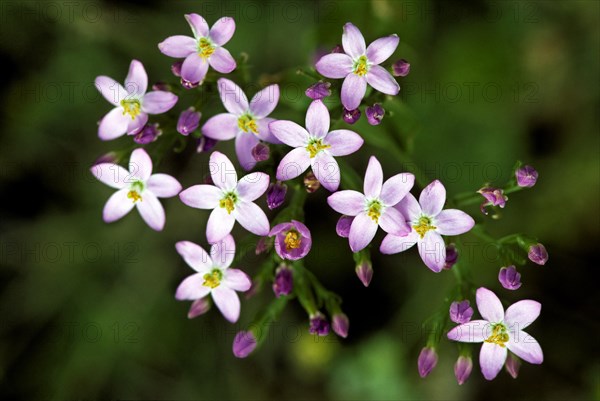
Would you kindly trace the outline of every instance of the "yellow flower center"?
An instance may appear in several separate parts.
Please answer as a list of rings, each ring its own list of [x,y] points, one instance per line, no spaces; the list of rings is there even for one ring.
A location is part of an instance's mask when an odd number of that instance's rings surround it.
[[[144,189],[144,183],[140,181],[136,181],[131,185],[130,190],[127,195],[127,198],[131,199],[135,204],[137,201],[141,201],[143,200],[141,194],[141,193]]]
[[[133,190],[132,190],[128,192],[127,196],[130,200],[131,198],[134,204],[135,203],[138,201],[142,201],[142,197],[141,196],[137,191]]]
[[[284,241],[286,248],[286,250],[290,251],[290,250],[299,248],[301,244],[302,240],[301,239],[301,235],[295,230],[291,230],[286,233],[286,235]]]
[[[235,209],[235,205],[237,201],[237,195],[233,193],[227,193],[219,202],[219,206],[222,208],[226,209],[229,215]]]
[[[359,59],[355,61],[354,66],[354,74],[361,76],[362,76],[366,75],[370,67],[368,63],[367,57],[364,55],[357,58]]]
[[[381,215],[383,207],[382,203],[378,200],[372,200],[368,205],[367,213],[370,218],[376,223],[378,223],[378,221]]]
[[[258,134],[258,129],[257,124],[253,117],[248,114],[245,114],[238,118],[238,126],[242,131],[246,133],[251,132],[255,134]]]
[[[204,282],[203,281],[203,286],[209,287],[213,289],[219,286],[222,278],[222,273],[219,269],[215,269],[210,273],[208,273],[203,276]]]
[[[120,102],[120,103],[123,108],[123,115],[127,114],[131,116],[132,120],[136,120],[135,119],[141,112],[141,104],[139,100],[135,99],[125,99]]]
[[[413,224],[413,228],[419,235],[422,239],[429,230],[434,230],[438,227],[436,227],[431,224],[431,220],[429,217],[425,216],[421,216],[418,222],[418,224],[414,225]]]
[[[323,143],[322,139],[318,138],[313,138],[315,139],[311,139],[305,149],[309,152],[310,158],[314,158],[320,151],[330,148],[331,146]]]
[[[492,343],[496,344],[504,348],[506,341],[507,343],[509,339],[509,335],[506,328],[504,324],[499,323],[494,325],[493,327],[491,336],[484,340],[485,342]]]
[[[201,57],[206,59],[210,57],[214,52],[215,48],[209,39],[203,37],[199,39],[198,46],[198,53]]]

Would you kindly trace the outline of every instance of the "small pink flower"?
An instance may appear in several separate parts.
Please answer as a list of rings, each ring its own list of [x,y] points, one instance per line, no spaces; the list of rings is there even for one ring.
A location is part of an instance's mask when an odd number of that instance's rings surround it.
[[[345,156],[356,152],[362,145],[364,141],[357,133],[344,129],[329,131],[330,125],[330,116],[327,107],[319,100],[314,100],[308,108],[306,116],[306,129],[294,122],[281,120],[273,122],[269,125],[272,133],[282,142],[294,148],[281,161],[277,169],[277,180],[286,181],[297,177],[307,170],[310,165],[312,171],[321,184],[330,191],[336,191],[340,183],[340,170],[334,156]]]
[[[350,227],[349,242],[352,252],[357,252],[365,248],[373,240],[379,226],[388,233],[397,236],[407,235],[411,230],[401,212],[393,207],[407,196],[414,183],[414,175],[409,173],[398,174],[383,182],[383,173],[381,165],[375,157],[371,156],[366,172],[364,182],[364,194],[353,190],[345,190],[337,192],[329,196],[328,203],[334,210],[348,216],[355,216]]]
[[[510,351],[522,359],[533,364],[541,364],[543,360],[543,353],[541,347],[535,339],[523,330],[536,320],[541,310],[541,303],[531,300],[522,300],[510,306],[505,312],[501,302],[495,294],[484,287],[477,289],[476,298],[478,310],[484,320],[474,320],[451,329],[447,336],[450,340],[471,343],[483,343],[480,354],[480,366],[484,377],[488,380],[493,380],[497,375],[504,365],[507,358],[507,352]]]
[[[129,165],[129,171],[122,167],[111,163],[101,163],[92,167],[91,171],[98,180],[118,190],[108,200],[103,211],[103,218],[105,222],[110,223],[118,220],[131,211],[135,206],[146,223],[154,230],[161,231],[165,224],[165,211],[158,199],[176,196],[182,188],[179,182],[171,176],[166,174],[152,174],[152,162],[145,149],[137,149],[132,152]]]
[[[158,45],[160,51],[169,57],[184,58],[180,73],[183,80],[193,84],[202,83],[208,71],[209,65],[218,72],[226,74],[232,72],[236,67],[236,63],[229,51],[222,47],[231,39],[235,31],[235,21],[230,17],[224,17],[217,20],[210,30],[206,20],[198,14],[193,14],[184,15],[192,30],[194,37],[179,35],[169,37]]]
[[[236,291],[246,292],[251,286],[251,279],[241,270],[229,268],[235,256],[235,243],[232,235],[227,235],[223,241],[212,245],[210,255],[200,246],[188,241],[181,241],[176,244],[177,251],[190,267],[197,272],[183,280],[176,291],[176,299],[196,301],[204,298],[210,294],[217,307],[228,321],[234,323],[238,320],[240,312],[240,301]]]
[[[310,250],[312,245],[312,240],[310,231],[304,224],[293,219],[291,222],[287,222],[276,225],[269,233],[269,236],[275,236],[274,246],[277,253],[282,259],[294,260],[298,260],[306,256]]]
[[[391,74],[384,68],[379,65],[390,57],[396,49],[399,43],[399,38],[395,34],[375,40],[367,47],[363,36],[358,28],[351,23],[346,23],[343,29],[342,41],[344,53],[334,53],[322,56],[315,66],[318,72],[327,78],[338,79],[344,78],[341,91],[341,98],[343,106],[350,111],[358,108],[366,92],[367,83],[375,89],[385,94],[392,95],[398,94],[400,87]]]
[[[467,214],[457,209],[450,209],[442,210],[446,199],[446,189],[440,181],[436,180],[422,190],[418,202],[412,194],[407,194],[396,207],[405,217],[411,229],[408,235],[404,236],[389,234],[385,237],[379,250],[385,254],[395,254],[406,250],[417,244],[421,258],[427,267],[436,272],[440,272],[444,268],[446,257],[446,247],[442,235],[459,235],[469,231],[475,224],[474,220]]]
[[[98,133],[101,140],[112,140],[125,134],[134,135],[140,132],[147,122],[149,114],[161,114],[171,109],[178,102],[178,97],[170,92],[160,91],[154,91],[146,93],[148,85],[148,76],[141,62],[133,60],[130,65],[129,72],[125,80],[125,88],[113,79],[106,76],[98,76],[95,81],[96,86],[105,99],[115,106],[100,122]]]
[[[243,177],[238,181],[237,174],[230,160],[223,154],[219,152],[213,152],[210,157],[210,169],[212,181],[216,185],[195,185],[181,192],[180,197],[183,203],[191,207],[202,209],[213,209],[208,220],[206,234],[208,242],[212,244],[223,240],[232,230],[236,220],[247,230],[259,236],[268,235],[270,226],[266,214],[253,202],[266,192],[269,184],[269,175],[259,172],[249,174]]]

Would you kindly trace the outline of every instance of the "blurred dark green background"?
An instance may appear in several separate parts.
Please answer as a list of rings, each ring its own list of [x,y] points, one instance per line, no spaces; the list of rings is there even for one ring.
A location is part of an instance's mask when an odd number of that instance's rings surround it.
[[[600,399],[597,272],[599,228],[599,95],[600,3],[596,1],[192,1],[0,1],[3,78],[0,131],[0,246],[1,282],[0,369],[2,398],[29,399],[369,399]],[[191,272],[174,250],[174,243],[185,238],[205,245],[204,231],[207,214],[184,206],[176,199],[166,200],[167,225],[163,233],[152,232],[135,212],[111,226],[101,222],[101,209],[112,191],[91,177],[88,168],[99,155],[130,142],[130,138],[104,144],[98,139],[96,122],[111,108],[96,92],[92,82],[97,75],[109,75],[122,82],[132,57],[144,62],[151,82],[172,78],[169,68],[173,60],[160,54],[156,45],[169,35],[191,34],[182,14],[192,12],[202,14],[210,24],[223,15],[235,17],[238,30],[227,47],[235,57],[248,52],[253,82],[288,79],[282,87],[282,105],[272,116],[302,121],[307,102],[301,92],[311,81],[292,72],[313,62],[316,50],[328,50],[341,41],[342,24],[352,20],[370,41],[395,31],[402,39],[394,58],[407,58],[413,67],[410,76],[401,79],[401,111],[384,119],[384,126],[396,128],[429,178],[441,178],[451,194],[480,188],[485,182],[505,183],[517,158],[534,166],[541,175],[535,188],[512,195],[500,221],[483,220],[476,205],[466,210],[499,236],[521,231],[538,237],[548,248],[551,260],[544,268],[529,264],[521,268],[523,287],[514,293],[501,288],[496,277],[501,263],[472,238],[475,282],[494,290],[508,303],[528,297],[543,302],[542,315],[529,330],[541,344],[546,357],[543,366],[523,365],[519,379],[513,380],[503,371],[494,382],[486,382],[479,373],[475,346],[475,367],[470,380],[459,388],[451,369],[458,354],[455,345],[442,340],[439,365],[426,380],[419,379],[415,360],[427,336],[417,327],[438,308],[454,280],[451,273],[431,274],[413,250],[404,255],[374,258],[375,275],[369,289],[359,283],[347,242],[335,235],[336,214],[327,207],[324,189],[309,198],[307,222],[316,240],[306,263],[328,287],[344,296],[344,309],[351,321],[350,337],[342,342],[335,337],[315,339],[307,333],[306,314],[295,304],[289,307],[260,350],[247,360],[236,360],[231,353],[232,338],[273,295],[269,289],[242,304],[241,322],[230,326],[217,311],[191,321],[186,318],[188,304],[174,301],[174,292],[180,280]],[[198,183],[206,169],[207,154],[195,155],[189,148],[183,154],[167,153],[158,170],[176,175],[185,187]],[[404,169],[386,150],[367,147],[350,158],[362,175],[370,153],[383,160],[386,176]],[[249,273],[255,273],[261,258],[249,255],[240,266]],[[175,108],[183,111],[193,100],[188,93]],[[361,121],[355,130],[377,133]],[[231,152],[231,142],[217,148]]]

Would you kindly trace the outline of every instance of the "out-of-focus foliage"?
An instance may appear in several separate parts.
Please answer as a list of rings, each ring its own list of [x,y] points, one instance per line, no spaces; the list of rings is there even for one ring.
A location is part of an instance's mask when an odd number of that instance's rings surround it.
[[[285,399],[580,399],[598,397],[598,295],[592,274],[599,236],[599,2],[590,1],[315,1],[246,1],[90,2],[2,1],[0,5],[3,88],[0,125],[0,273],[2,277],[0,341],[1,394],[24,399],[54,398]],[[390,130],[430,178],[442,179],[450,194],[477,189],[487,182],[500,184],[509,179],[515,160],[522,159],[541,173],[535,188],[512,195],[501,219],[487,224],[491,232],[502,235],[519,230],[538,236],[550,252],[550,262],[544,267],[528,265],[522,269],[524,286],[517,292],[498,291],[507,302],[529,297],[542,302],[544,311],[531,332],[541,344],[546,358],[542,366],[523,365],[518,381],[503,373],[492,383],[485,382],[475,366],[471,379],[462,388],[456,385],[451,368],[458,354],[455,344],[442,341],[439,365],[425,381],[418,377],[415,360],[427,334],[418,328],[438,308],[452,282],[449,271],[435,275],[423,266],[415,252],[373,259],[375,275],[368,290],[357,280],[347,241],[335,236],[336,215],[327,206],[323,189],[311,197],[306,210],[307,224],[317,239],[305,262],[329,288],[341,294],[351,323],[349,340],[314,338],[307,331],[306,315],[297,307],[289,308],[258,353],[245,360],[236,360],[230,351],[233,336],[273,294],[268,290],[243,303],[240,324],[230,326],[216,311],[192,321],[186,319],[187,304],[174,301],[175,286],[189,272],[172,245],[182,238],[202,243],[207,214],[183,206],[177,199],[166,200],[167,224],[163,233],[153,233],[134,213],[112,226],[101,222],[101,208],[111,192],[89,174],[89,166],[98,156],[131,138],[109,143],[98,141],[96,123],[110,107],[92,86],[95,76],[105,74],[121,81],[132,58],[143,60],[151,81],[174,80],[169,71],[172,60],[160,54],[156,45],[169,35],[190,33],[182,14],[197,11],[211,23],[225,14],[236,18],[237,32],[227,47],[235,57],[247,52],[252,82],[284,81],[281,105],[272,117],[302,120],[308,101],[302,92],[313,81],[294,72],[313,63],[318,51],[328,51],[340,41],[343,23],[353,21],[369,41],[395,31],[402,41],[394,57],[411,61],[411,75],[399,79],[402,95],[388,104],[383,124],[373,128],[362,118],[355,131],[370,137],[369,145],[348,159],[362,173],[369,154],[377,154],[389,175],[406,169],[377,137],[379,130]],[[201,182],[208,155],[194,155],[189,147],[183,155],[167,154],[159,169],[178,176],[185,187]],[[497,273],[502,261],[473,241],[472,269],[476,282],[498,290]],[[261,259],[251,254],[240,263],[248,273],[255,273]],[[182,96],[176,110],[184,110],[192,101],[192,93]],[[203,111],[203,121],[222,106],[217,104]],[[466,211],[483,221],[476,205]],[[218,147],[232,151],[231,142]]]

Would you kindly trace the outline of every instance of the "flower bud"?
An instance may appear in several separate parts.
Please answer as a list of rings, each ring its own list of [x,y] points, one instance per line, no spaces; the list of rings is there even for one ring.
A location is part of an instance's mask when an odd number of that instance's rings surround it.
[[[528,254],[528,258],[533,262],[539,265],[544,265],[548,260],[549,256],[547,252],[545,246],[540,243],[529,246]]]
[[[181,70],[183,62],[184,61],[177,61],[171,65],[171,73],[172,71],[173,75],[179,78],[181,77]]]
[[[268,145],[263,143],[259,143],[253,147],[251,151],[251,153],[255,161],[259,162],[264,161],[269,159],[270,155],[270,149]]]
[[[349,110],[343,107],[343,111],[342,115],[343,119],[347,124],[351,124],[351,125],[355,123],[360,119],[361,113],[359,109]]]
[[[503,189],[489,187],[485,187],[476,192],[480,193],[486,200],[481,204],[481,210],[485,215],[489,214],[485,208],[488,206],[499,206],[500,208],[504,208],[508,197],[504,193]]]
[[[363,261],[357,265],[355,270],[358,277],[365,287],[368,287],[371,281],[373,275],[373,271],[371,262],[369,261]]]
[[[201,116],[201,112],[196,112],[194,107],[190,107],[182,112],[179,117],[176,130],[182,135],[187,136],[198,128]]]
[[[516,175],[517,185],[520,187],[528,187],[526,188],[532,187],[535,185],[538,178],[538,172],[531,166],[527,165],[516,170],[515,175]]]
[[[294,260],[298,260],[306,256],[310,250],[312,245],[312,239],[310,231],[307,226],[300,222],[292,219],[290,222],[281,223],[273,227],[269,233],[270,237],[275,236],[274,245],[276,253],[283,259]]]
[[[456,263],[458,259],[458,252],[456,246],[452,243],[446,247],[446,255],[445,262],[443,268],[447,270],[451,269]]]
[[[455,376],[459,385],[464,384],[469,377],[471,373],[473,367],[473,363],[471,357],[459,356],[454,366],[454,370]]]
[[[146,124],[140,132],[133,136],[134,142],[141,144],[147,144],[152,142],[156,140],[158,136],[162,134],[162,132],[159,128],[159,124]]]
[[[517,356],[510,352],[508,352],[507,358],[505,362],[505,368],[506,370],[513,379],[517,379],[519,371],[521,365],[521,361],[520,360]]]
[[[254,351],[257,345],[257,339],[251,331],[241,331],[236,334],[233,343],[233,354],[238,358],[245,358]]]
[[[152,90],[157,91],[162,91],[171,92],[172,90],[171,85],[167,84],[169,83],[161,82],[157,82],[152,85]]]
[[[375,103],[373,106],[367,107],[366,112],[367,120],[370,125],[379,125],[385,114],[385,111],[383,107],[379,103]]]
[[[308,88],[307,88],[305,92],[306,96],[314,100],[319,100],[327,97],[331,95],[330,86],[331,88],[331,83],[325,82],[320,81],[320,82],[315,83]]]
[[[344,53],[343,47],[339,44],[335,46],[331,51],[331,53]]]
[[[336,231],[338,235],[339,236],[343,238],[348,238],[352,222],[353,222],[354,218],[353,216],[342,215],[339,219],[336,225]]]
[[[212,150],[216,145],[218,142],[218,140],[204,136],[201,136],[197,141],[197,153],[208,152]]]
[[[210,310],[211,305],[208,297],[204,297],[196,300],[192,303],[187,315],[189,319],[192,319],[199,316],[204,314]]]
[[[424,347],[421,351],[418,360],[418,367],[419,375],[423,378],[430,374],[430,372],[434,369],[437,364],[438,360],[438,356],[434,348],[428,347]]]
[[[287,185],[279,181],[270,184],[267,190],[267,204],[270,210],[275,209],[279,207],[284,203],[287,191]]]
[[[499,272],[498,280],[505,289],[512,290],[516,290],[521,287],[522,284],[520,280],[521,274],[517,272],[516,267],[512,265],[507,267],[502,267]]]
[[[118,161],[117,154],[114,152],[109,152],[105,154],[96,159],[96,160],[93,165],[96,166],[96,165],[105,163],[116,164]]]
[[[293,288],[293,271],[286,265],[282,264],[276,271],[274,282],[272,287],[275,295],[278,298],[282,296],[288,295],[292,292]]]
[[[321,312],[316,312],[315,314],[310,316],[310,321],[309,330],[310,334],[316,334],[320,336],[326,336],[329,334],[330,328],[329,324],[325,316]]]
[[[321,184],[320,183],[312,171],[310,171],[305,175],[304,180],[304,184],[305,188],[308,193],[313,193],[319,189]]]
[[[452,321],[459,324],[463,324],[469,322],[473,315],[474,311],[470,306],[470,302],[467,300],[459,302],[453,302],[450,307],[449,312],[449,316]]]
[[[255,255],[259,255],[267,251],[270,247],[269,242],[269,238],[265,236],[261,237],[257,243],[255,251]]]
[[[349,324],[349,320],[347,316],[343,313],[338,313],[333,315],[332,322],[332,328],[335,333],[340,337],[345,338],[348,336]]]
[[[181,84],[184,88],[188,90],[198,87],[200,84],[200,82],[196,82],[194,83],[181,78]]]
[[[410,64],[404,59],[400,59],[395,62],[392,66],[393,75],[396,76],[404,77],[408,75],[410,71]]]

